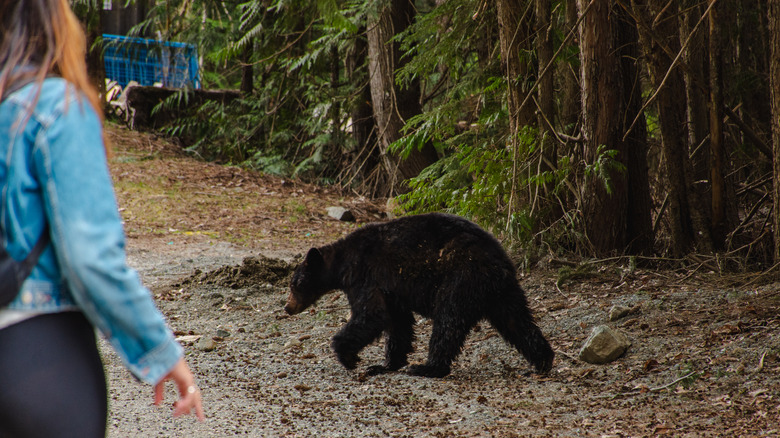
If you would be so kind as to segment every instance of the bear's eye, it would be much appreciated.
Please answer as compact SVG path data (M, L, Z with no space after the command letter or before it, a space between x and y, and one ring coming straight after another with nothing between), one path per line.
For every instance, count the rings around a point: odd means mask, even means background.
M302 288L307 282L307 276L302 272L296 272L293 277L292 282L292 286L298 288Z

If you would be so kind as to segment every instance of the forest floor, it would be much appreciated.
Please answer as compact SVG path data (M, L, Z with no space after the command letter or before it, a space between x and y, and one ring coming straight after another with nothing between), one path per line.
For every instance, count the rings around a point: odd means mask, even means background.
M553 257L518 275L540 326L557 352L554 368L547 376L532 374L529 364L484 322L471 333L450 375L439 380L413 377L400 372L367 378L360 370L383 361L382 341L365 348L358 371L342 369L329 349L330 340L349 316L348 305L340 291L325 297L308 311L292 317L283 312L288 279L297 257L311 247L329 243L364 223L383 219L384 204L323 188L187 158L177 147L153 135L109 125L107 135L115 151L111 164L119 204L126 226L129 264L138 270L183 346L202 391L207 420L201 424L191 417L172 419L170 408L152 407L152 388L134 380L105 342L101 342L110 388L109 437L191 436L195 437L256 436L346 437L543 436L570 437L719 436L743 437L780 436L780 283L761 275L724 275L705 268L632 268L617 260L591 263L587 274L564 279ZM633 344L625 355L608 365L592 365L578 360L578 351L593 328L604 323L626 334ZM418 317L416 349L409 362L424 362L431 323ZM325 212L330 205L352 208L358 220L348 224L329 218ZM632 308L630 315L609 322L609 309L616 304ZM166 404L175 400L173 385L168 384Z

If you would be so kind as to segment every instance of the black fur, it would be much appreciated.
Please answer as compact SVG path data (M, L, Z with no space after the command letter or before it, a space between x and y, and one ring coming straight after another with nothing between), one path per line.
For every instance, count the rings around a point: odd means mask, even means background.
M300 313L330 290L343 289L352 309L352 317L333 339L332 346L340 362L349 370L356 367L361 349L386 334L386 358L384 364L370 367L367 373L376 374L398 370L407 365L407 356L413 349L415 312L433 321L427 363L408 367L408 374L440 378L450 373L451 364L460 352L466 336L474 325L484 318L541 373L551 370L554 352L534 322L523 291L517 282L515 268L498 241L491 235L473 223L457 216L433 213L406 217L383 223L370 224L327 246L311 249L293 275L290 295L285 310L291 314Z

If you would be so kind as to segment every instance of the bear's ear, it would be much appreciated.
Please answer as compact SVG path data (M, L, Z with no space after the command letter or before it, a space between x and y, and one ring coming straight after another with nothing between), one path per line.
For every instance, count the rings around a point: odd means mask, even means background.
M320 270L324 266L325 262L323 257L320 251L316 248L311 248L307 254L304 261L309 269L316 270Z

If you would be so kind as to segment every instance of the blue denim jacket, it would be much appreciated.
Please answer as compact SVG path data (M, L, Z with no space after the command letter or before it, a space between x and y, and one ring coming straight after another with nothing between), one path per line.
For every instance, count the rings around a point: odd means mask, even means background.
M28 111L38 88L37 84L30 84L10 95L0 105L0 183L2 190L0 215L7 251L18 260L24 258L40 236L47 218L52 242L41 256L36 266L9 308L47 313L74 310L81 310L110 342L130 371L141 380L154 385L169 372L182 355L182 348L175 340L147 289L143 287L136 272L126 265L125 238L107 165L100 120L85 98L62 78L45 79L32 114Z

